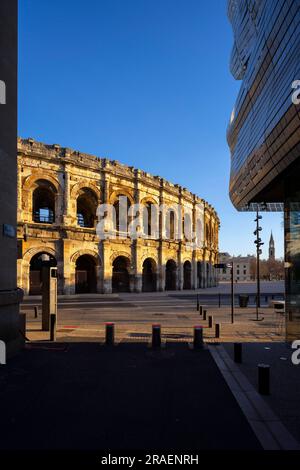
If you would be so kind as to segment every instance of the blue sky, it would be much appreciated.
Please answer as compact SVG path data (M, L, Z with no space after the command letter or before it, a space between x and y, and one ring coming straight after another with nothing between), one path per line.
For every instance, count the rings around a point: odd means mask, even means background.
M238 213L231 204L228 195L230 156L226 141L226 128L240 85L230 74L228 65L232 42L231 28L226 16L226 0L95 0L19 0L19 136L32 137L47 143L55 143L85 152L108 157L164 177L172 182L181 184L205 199L215 207L221 219L220 250L236 254L254 253L254 213ZM274 235L277 256L283 256L282 214L264 214L262 224L263 256L267 256L267 247L271 229Z

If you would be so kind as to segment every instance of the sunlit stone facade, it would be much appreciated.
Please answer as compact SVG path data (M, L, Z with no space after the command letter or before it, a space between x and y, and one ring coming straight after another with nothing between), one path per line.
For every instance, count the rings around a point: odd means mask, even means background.
M18 238L19 242L18 285L24 289L25 294L39 294L40 288L41 254L48 254L50 262L58 268L58 292L66 294L99 292L104 293L127 291L131 292L194 289L216 285L216 274L213 264L217 262L219 219L213 207L181 186L172 184L162 178L108 159L85 154L55 145L46 145L30 139L18 139ZM99 240L96 230L98 220L96 211L100 204L115 204L120 195L127 197L129 206L134 204L171 206L178 204L191 214L191 225L195 228L195 208L200 208L201 219L197 221L201 234L201 243L192 247L185 239L179 240L164 236L166 232L164 217L158 216L158 233L152 237L132 239L128 236L119 237L117 228L115 239Z

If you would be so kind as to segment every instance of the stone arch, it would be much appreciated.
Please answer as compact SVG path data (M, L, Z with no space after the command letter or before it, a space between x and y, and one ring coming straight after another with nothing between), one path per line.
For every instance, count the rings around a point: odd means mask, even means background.
M45 180L50 182L55 188L57 193L61 193L62 191L60 184L57 178L54 177L53 174L49 173L48 172L43 170L44 171L38 171L27 177L22 185L22 191L28 191L32 190L34 186L36 181L41 180Z
M157 274L158 268L157 263L155 259L151 257L146 257L143 262L142 265L142 291L145 292L152 292L157 290Z
M74 184L71 189L70 194L70 198L74 200L77 199L77 198L79 194L82 189L87 188L94 192L98 200L99 203L101 194L100 190L94 182L90 181L86 180L88 181L81 181Z
M159 210L157 201L151 197L144 197L140 203L143 208L141 216L143 220L141 220L143 231L144 236L153 238L157 237L159 226Z
M178 267L176 262L174 259L170 259L166 261L165 270L165 290L175 290L177 289L178 281Z
M94 189L86 186L83 186L77 191L76 196L76 206L77 224L82 227L94 228L96 223L97 217L96 219L97 210L99 203L99 198L97 194Z
M131 263L131 253L126 251L117 251L112 253L109 259L111 259L110 260L111 265L115 259L120 256L127 257L130 261Z
M159 201L152 196L146 196L142 198L140 202L142 204L150 203L153 204L159 204Z
M131 260L128 255L124 256L122 255L114 257L112 264L112 292L131 292Z
M53 266L59 266L59 261L57 253L52 247L39 246L31 249L27 250L23 257L22 262L22 287L26 294L35 295L41 295L42 270L42 262L38 260L38 255L46 254L49 256Z
M29 249L24 253L23 258L23 262L30 263L31 258L37 254L40 253L45 253L49 254L54 257L57 258L57 254L56 250L51 247L43 245L39 245L39 246L32 248Z
M129 188L121 188L119 189L114 191L110 194L109 198L109 202L110 204L114 204L116 203L119 196L123 195L127 197L128 197L129 200L131 205L134 204L134 199L131 192L127 189Z
M40 221L38 215L40 211L36 204L38 201L38 194L34 203L34 193L39 190L44 193L48 192L50 202L51 199L52 210L53 214L49 218L48 223L50 222L50 218L56 221L59 211L59 198L61 197L62 193L61 187L57 179L46 171L39 171L34 173L26 178L22 187L22 204L24 212L24 220L29 221Z
M192 265L191 261L187 259L183 264L183 289L185 289L190 290L192 287Z
M70 261L68 265L67 275L65 281L65 290L70 294L79 293L80 289L76 288L76 284L78 284L80 280L89 282L91 276L93 277L91 283L93 285L93 289L89 289L95 292L101 292L103 279L102 278L102 260L97 250L83 248L83 249L75 251L70 257ZM78 261L82 257L90 257L93 262L93 273L79 273ZM81 271L91 271L92 264L90 262L90 270L87 269L88 266L80 266L82 267Z
M86 255L93 257L97 266L102 266L101 259L98 252L88 249L81 249L83 250L79 250L72 255L70 259L70 262L74 264L75 264L79 257Z

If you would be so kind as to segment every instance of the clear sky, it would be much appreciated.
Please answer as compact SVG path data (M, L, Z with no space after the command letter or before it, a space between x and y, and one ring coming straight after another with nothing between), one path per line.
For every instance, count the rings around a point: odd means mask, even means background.
M232 43L232 31L226 16L226 0L67 0L19 0L19 135L50 143L55 143L85 152L114 159L183 185L205 199L215 207L221 219L220 251L227 251L234 255L254 253L254 213L237 213L229 199L228 192L230 156L226 141L226 128L240 85L230 74L228 65ZM283 241L282 214L265 214L262 221L263 257L267 256L267 248L271 230L274 236L277 256L283 256Z

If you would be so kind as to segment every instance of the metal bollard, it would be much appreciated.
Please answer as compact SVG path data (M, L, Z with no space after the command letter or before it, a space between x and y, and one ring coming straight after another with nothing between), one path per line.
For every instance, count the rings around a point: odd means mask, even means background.
M238 363L242 363L242 343L234 343L234 362Z
M221 306L221 295L219 292L218 297L218 303L220 309Z
M213 316L209 316L208 319L208 327L211 328L212 328L213 324Z
M206 320L207 316L207 311L205 310L203 310L203 320Z
M34 318L37 319L38 317L38 306L34 306Z
M22 341L22 346L25 347L26 335L26 314L24 313L20 313L19 316L19 331L21 335Z
M50 314L50 341L56 341L56 327L57 315L55 314Z
M105 344L108 346L113 346L114 344L114 323L106 323L106 329L105 340Z
M196 299L197 297L197 305L196 308L198 312L199 309L199 298L198 293Z
M201 306L199 306L199 313L201 317L203 312L203 307Z
M152 326L152 348L160 348L161 346L161 325L159 324L155 324L153 325Z
M203 331L202 326L194 326L194 339L193 343L194 349L202 349L203 347Z
M269 395L270 393L270 366L266 364L258 364L258 389L259 393L265 395Z
M220 324L216 324L215 327L215 337L218 338L220 337Z

